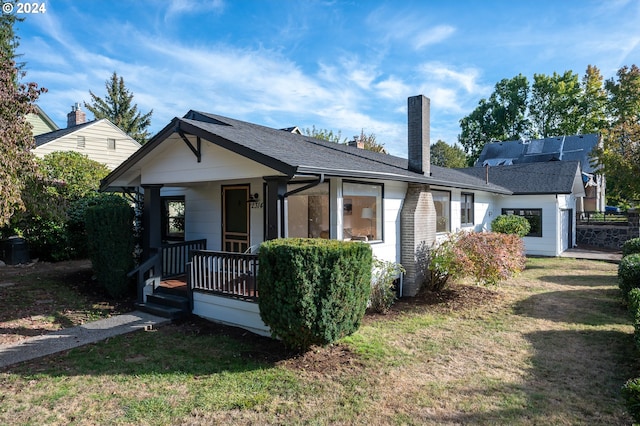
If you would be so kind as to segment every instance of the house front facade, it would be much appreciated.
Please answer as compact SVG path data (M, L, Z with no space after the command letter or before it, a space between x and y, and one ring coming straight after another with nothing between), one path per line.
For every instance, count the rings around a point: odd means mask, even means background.
M498 214L501 199L511 197L514 191L492 181L463 171L432 166L429 157L429 100L422 95L408 99L408 159L377 153L208 113L191 111L181 118L174 118L166 127L103 180L102 190L141 190L144 194L144 215L143 250L147 259L156 252L177 247L177 241L206 241L206 250L194 252L190 264L193 313L214 320L232 323L262 334L268 334L260 320L256 304L245 299L256 297L254 251L265 240L286 237L324 238L364 242L370 245L375 256L381 259L402 264L407 271L402 281L402 295L414 296L420 288L425 272L422 268L425 252L437 239L457 230L489 230L491 221Z

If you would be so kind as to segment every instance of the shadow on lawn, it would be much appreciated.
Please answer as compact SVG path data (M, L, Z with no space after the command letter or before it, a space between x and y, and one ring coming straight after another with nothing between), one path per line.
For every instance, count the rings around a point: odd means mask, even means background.
M626 308L620 299L619 289L592 289L559 291L542 293L531 296L515 304L513 312L519 315L534 318L566 323L590 325L594 326L610 324L630 324L631 319Z
M554 275L542 276L538 278L541 281L553 284L569 286L596 287L616 285L616 280L610 275L602 275L604 274L597 275L578 275L574 276L562 275Z

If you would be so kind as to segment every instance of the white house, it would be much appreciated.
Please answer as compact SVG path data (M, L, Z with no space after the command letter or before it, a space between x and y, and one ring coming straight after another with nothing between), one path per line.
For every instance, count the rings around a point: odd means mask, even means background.
M465 171L431 166L429 152L429 99L423 96L408 98L408 159L377 153L208 113L190 111L182 118L175 118L161 131L103 180L102 190L144 188L144 223L143 247L147 260L138 269L141 286L153 282L153 288L138 292L140 301L150 306L148 294L158 285L157 268L169 269L169 258L179 258L178 263L186 264L185 249L176 257L178 247L209 249L192 251L187 274L192 312L203 317L239 325L256 332L268 334L253 303L258 291L255 287L256 261L251 249L266 240L283 237L308 237L365 241L377 257L402 264L406 270L403 285L403 296L416 295L423 280L422 257L438 236L461 229L488 230L492 219L501 212L521 214L519 209L542 208L543 239L557 233L552 226L561 209L575 208L575 197L569 194L565 202L542 206L535 198L530 205L525 199L539 194L521 194L522 201L511 203L506 202L514 193L506 181L497 182ZM513 181L532 177L513 170ZM526 245L532 252L539 250L533 242ZM559 251L555 246L547 252L555 256ZM168 244L176 238L183 239L184 243ZM550 238L537 245L555 244Z
M110 170L114 169L140 148L140 144L108 120L103 119L86 122L86 116L77 103L67 117L67 127L40 134L35 136L36 145L33 151L39 159L52 152L59 151L75 151L86 155L93 160L105 164Z

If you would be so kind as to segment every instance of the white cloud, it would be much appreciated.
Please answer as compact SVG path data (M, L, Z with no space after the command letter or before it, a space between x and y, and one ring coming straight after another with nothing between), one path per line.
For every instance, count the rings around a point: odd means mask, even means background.
M203 13L209 11L223 12L222 11L225 5L223 0L172 0L168 9L165 15L165 20L169 19L179 14L186 14Z
M431 28L425 30L411 35L414 41L413 45L416 50L419 50L426 46L436 44L441 42L447 39L455 32L455 28L451 26L447 25L438 25L438 26Z

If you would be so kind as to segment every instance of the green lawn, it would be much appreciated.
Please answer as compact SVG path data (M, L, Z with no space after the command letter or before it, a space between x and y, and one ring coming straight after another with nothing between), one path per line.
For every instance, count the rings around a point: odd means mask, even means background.
M387 316L367 317L360 331L337 344L298 355L288 353L278 342L230 329L189 322L123 336L10 368L0 373L0 424L112 424L116 425L229 424L475 424L527 425L542 424L631 424L618 391L627 378L640 376L630 320L616 287L616 266L605 262L531 258L523 274L494 288L454 287L461 296L456 302L414 306Z

